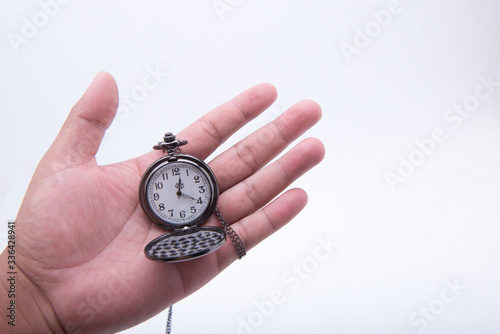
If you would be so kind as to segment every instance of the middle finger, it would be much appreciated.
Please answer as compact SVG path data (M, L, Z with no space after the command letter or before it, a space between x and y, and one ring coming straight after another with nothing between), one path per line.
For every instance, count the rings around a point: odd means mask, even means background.
M308 129L318 122L321 117L321 110L319 106L316 102L308 100L304 100L293 106L279 117L261 128L212 160L209 164L216 175L221 193L250 176L265 165L280 153L292 142L305 132Z

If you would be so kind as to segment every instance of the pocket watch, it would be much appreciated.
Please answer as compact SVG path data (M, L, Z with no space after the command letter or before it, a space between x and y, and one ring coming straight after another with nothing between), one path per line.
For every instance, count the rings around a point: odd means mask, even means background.
M184 140L179 140L170 132L165 134L163 141L152 148L168 153L154 162L147 168L142 177L139 188L139 198L142 209L150 220L157 225L171 231L151 241L144 249L145 254L148 259L161 262L179 262L194 259L208 254L220 248L224 243L228 234L237 250L239 258L245 255L245 250L242 242L232 228L225 222L216 206L218 201L219 193L216 177L208 165L201 160L193 156L182 154L179 147L188 143ZM201 226L214 212L224 228Z

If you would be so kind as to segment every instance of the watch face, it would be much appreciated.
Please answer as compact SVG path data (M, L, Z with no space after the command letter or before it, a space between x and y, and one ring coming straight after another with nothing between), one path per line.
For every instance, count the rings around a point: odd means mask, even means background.
M193 157L187 156L180 157L167 157L160 159L151 165L145 173L141 185L141 205L148 216L156 223L163 227L172 229L199 224L203 223L214 210L218 196L218 191L214 175L204 163Z

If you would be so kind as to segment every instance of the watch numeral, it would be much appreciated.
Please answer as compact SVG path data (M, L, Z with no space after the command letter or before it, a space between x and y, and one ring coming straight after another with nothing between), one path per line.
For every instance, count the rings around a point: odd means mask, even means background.
M181 211L180 212L180 216L181 218L185 218L186 214L187 213L183 210Z
M168 174L166 173L162 173L162 176L164 181L167 180L168 180Z
M172 209L173 210L168 210L169 214L170 212L170 217L173 217L173 214L174 210Z
M195 175L194 177L195 183L200 183L200 176L199 175Z
M156 190L159 190L163 188L163 183L161 182L156 182L155 185Z
M196 207L192 206L191 208L190 206L191 214L192 214L196 213L197 209L196 211Z
M199 199L197 201L198 204L202 204L203 202L201 197L199 197Z
M177 176L180 175L180 170L177 166L176 168L173 168L172 171L173 176Z
M186 170L186 176L190 177L189 176L189 172L187 168Z
M160 203L159 206L158 205L160 211L164 211L165 209L164 203Z
M199 189L199 193L204 193L205 191L204 186L199 186L200 190Z
M158 201L160 196L159 195L158 193L154 193L153 195L153 199L156 201Z

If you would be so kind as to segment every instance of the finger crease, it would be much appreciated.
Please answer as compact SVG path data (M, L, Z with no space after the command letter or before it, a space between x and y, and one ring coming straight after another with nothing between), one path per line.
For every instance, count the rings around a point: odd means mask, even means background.
M287 171L283 162L281 159L279 159L275 162L277 162L279 167L282 171L287 184L291 183L294 179L291 174Z
M245 189L245 191L248 197L252 202L252 205L253 203L255 209L257 209L261 207L260 203L258 200L257 195L259 192L254 183L251 182L246 179L243 182Z
M239 159L253 172L257 169L257 157L253 151L249 148L244 145L246 144L237 144L235 147L236 152Z
M204 116L199 119L204 131L216 141L217 145L221 144L223 140L222 137L215 124Z
M268 223L271 228L271 233L273 233L277 231L278 229L274 224L274 220L272 217L272 216L267 207L266 207L261 210L262 213L265 217L268 222Z
M281 138L281 139L284 143L288 143L289 139L288 136L285 135L285 130L283 127L282 121L279 118L274 122L273 123Z
M235 100L231 100L231 102L235 107L243 116L245 121L247 121L251 119L252 118L250 113L245 109L242 106L239 102Z
M84 113L80 110L82 109L78 109L78 112L76 113L76 117L84 121L89 123L94 126L98 127L101 131L105 131L107 127L106 124L98 120L84 116Z

